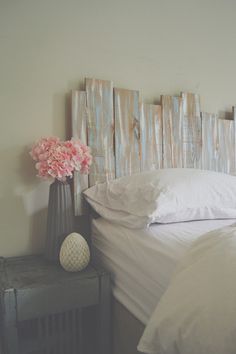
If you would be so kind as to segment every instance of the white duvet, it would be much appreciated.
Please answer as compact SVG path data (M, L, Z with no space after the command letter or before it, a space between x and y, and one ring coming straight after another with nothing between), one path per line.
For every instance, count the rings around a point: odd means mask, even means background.
M187 253L178 268L168 288L156 308L146 328L138 346L139 351L151 354L236 354L236 228L235 224L206 234L197 241Z

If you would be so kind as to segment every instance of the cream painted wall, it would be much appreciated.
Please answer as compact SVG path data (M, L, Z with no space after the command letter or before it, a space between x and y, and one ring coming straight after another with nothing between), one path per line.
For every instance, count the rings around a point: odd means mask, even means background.
M27 254L38 252L42 249L44 241L48 192L48 184L40 181L36 178L32 162L28 154L28 146L36 139L42 136L56 135L64 139L67 133L66 122L69 118L68 95L72 89L80 86L85 76L114 80L116 86L139 89L147 102L157 102L161 93L175 94L182 90L189 90L200 93L202 97L203 108L208 111L219 112L230 111L232 105L236 103L236 92L235 88L236 76L236 29L235 22L236 0L118 0L0 0L0 145L1 149L0 218L1 231L0 244L0 255L6 256Z

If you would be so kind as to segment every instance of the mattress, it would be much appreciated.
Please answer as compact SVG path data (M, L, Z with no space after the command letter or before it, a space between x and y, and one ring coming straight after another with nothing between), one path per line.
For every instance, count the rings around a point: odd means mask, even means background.
M122 304L138 319L145 325L146 325L159 300L167 288L178 262L190 247L194 241L207 232L235 223L235 219L194 221L181 223L165 224L153 224L147 229L139 230L135 229L131 229L111 223L102 218L92 220L92 248L94 258L106 268L111 273L113 294L116 299Z

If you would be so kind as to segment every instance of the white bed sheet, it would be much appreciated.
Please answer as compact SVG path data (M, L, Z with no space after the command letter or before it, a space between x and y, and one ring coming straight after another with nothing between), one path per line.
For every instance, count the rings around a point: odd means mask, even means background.
M102 218L92 220L92 240L94 257L108 269L112 275L113 289L113 293L116 299L121 303L137 318L145 325L146 325L159 300L168 286L176 266L178 262L196 239L207 232L235 223L235 219L194 221L190 222L167 224L153 224L147 229L140 230L130 229L109 222Z

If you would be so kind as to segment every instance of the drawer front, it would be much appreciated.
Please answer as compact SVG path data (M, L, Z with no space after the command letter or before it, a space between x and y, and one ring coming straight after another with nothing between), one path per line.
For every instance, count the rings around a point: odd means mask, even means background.
M18 321L21 321L33 318L44 316L49 314L58 313L85 306L95 305L99 303L99 281L98 276L94 278L84 279L70 281L59 284L26 289L20 289L16 291L17 311L17 317Z

